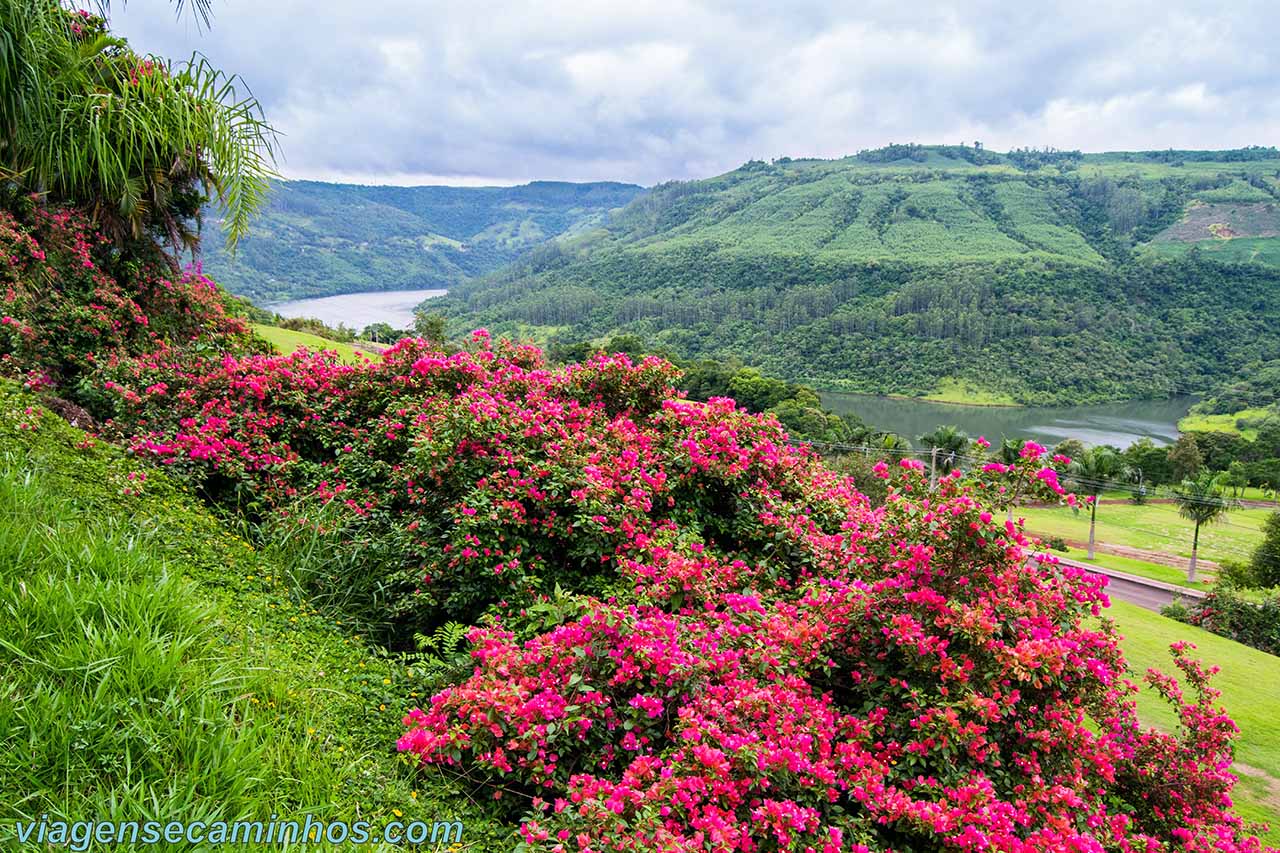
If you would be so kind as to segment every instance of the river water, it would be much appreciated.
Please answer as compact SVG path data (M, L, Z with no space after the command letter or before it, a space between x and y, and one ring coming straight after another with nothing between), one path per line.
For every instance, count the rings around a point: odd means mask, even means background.
M356 293L311 299L293 300L266 307L287 318L315 318L333 327L343 324L358 331L374 323L384 322L396 329L408 329L414 326L413 310L424 300L444 295L447 291L443 289L422 289Z
M1043 407L981 407L935 403L926 401L832 392L822 394L823 404L837 412L853 412L872 426L901 434L915 442L918 436L944 424L955 425L974 437L982 435L995 442L1003 437L1030 438L1050 446L1069 437L1090 444L1111 444L1122 448L1144 437L1160 445L1173 443L1178 435L1176 423L1196 400L1192 397L1177 397L1164 400L1134 401L1085 406ZM420 302L447 293L442 288L359 293L290 301L268 307L286 317L314 317L332 326L342 324L357 330L382 321L399 330L413 327L413 311Z
M842 393L822 393L822 399L826 407L838 412L853 412L872 426L901 434L916 443L917 437L941 425L955 425L974 437L981 435L994 442L1004 438L1029 438L1050 446L1070 437L1088 444L1109 444L1122 448L1142 438L1149 438L1157 445L1172 444L1178 437L1177 422L1197 399L1189 396L1161 400L1127 401L1097 405L1045 407L986 407L946 404L917 400Z

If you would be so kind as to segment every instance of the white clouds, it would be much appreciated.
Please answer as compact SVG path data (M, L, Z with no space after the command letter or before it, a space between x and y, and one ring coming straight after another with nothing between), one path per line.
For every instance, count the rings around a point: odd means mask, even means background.
M994 148L1039 145L1086 149L1238 146L1275 143L1280 135L1280 63L1273 49L1280 25L1263 0L1229 4L1171 3L1021 4L984 0L956 3L705 2L640 0L585 4L572 0L451 4L385 0L353 4L334 0L216 0L213 31L203 34L188 21L174 21L168 0L133 0L115 13L116 25L140 48L183 58L196 48L248 80L284 136L285 173L291 176L429 182L516 182L537 178L630 180L644 183L723 172L752 157L844 154L893 141L953 142L977 139Z

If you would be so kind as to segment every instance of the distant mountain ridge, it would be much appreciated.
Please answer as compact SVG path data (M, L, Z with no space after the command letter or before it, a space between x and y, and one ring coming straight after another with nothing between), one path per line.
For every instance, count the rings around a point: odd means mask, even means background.
M214 227L208 227L203 268L234 293L264 304L280 300L367 291L451 287L501 267L532 246L598 226L610 210L624 206L643 190L637 185L607 182L592 183L536 182L516 187L367 186L306 181L281 181L274 186L268 203L234 256L225 251Z
M454 330L479 325L556 342L630 332L685 357L739 357L772 373L830 389L923 394L956 379L1028 402L1081 402L1201 391L1257 360L1280 357L1280 152L1273 148L1095 154L1026 150L1000 153L969 146L894 145L837 160L754 161L713 179L664 183L638 196L598 227L535 249L508 267L458 286L431 307L451 318Z

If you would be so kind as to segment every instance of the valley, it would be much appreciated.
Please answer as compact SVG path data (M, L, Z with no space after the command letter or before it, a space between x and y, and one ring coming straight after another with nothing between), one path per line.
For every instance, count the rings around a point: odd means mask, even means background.
M538 182L512 187L373 187L305 181L274 182L265 206L233 253L218 236L208 241L201 258L204 268L232 291L262 304L356 292L447 288L494 271L530 247L597 227L609 210L626 205L642 188L624 183L579 184ZM220 222L223 213L213 206L205 214L212 225Z
M627 332L681 358L739 358L770 373L827 391L945 397L949 383L966 388L962 399L1050 406L1202 394L1247 372L1248 364L1280 356L1280 152L1265 147L1216 152L1158 151L1099 154L1053 151L995 152L963 146L891 146L836 160L756 160L721 176L642 189L620 185L563 185L490 190L483 212L465 220L435 196L451 188L347 187L286 183L234 261L214 250L208 264L234 292L262 301L284 296L432 286L450 290L422 308L445 316L453 334L481 326L551 345ZM406 253L402 240L430 226L473 241ZM448 265L430 274L384 268L379 245L406 264L430 257ZM498 200L516 191L544 199L539 209ZM348 253L368 280L330 266Z

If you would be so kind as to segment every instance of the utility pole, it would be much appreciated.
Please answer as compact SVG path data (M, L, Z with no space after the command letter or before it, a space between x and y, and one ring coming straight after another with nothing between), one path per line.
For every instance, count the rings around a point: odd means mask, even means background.
M932 448L931 456L930 477L930 483L931 487L936 486L936 467L938 451L939 448L936 446Z

